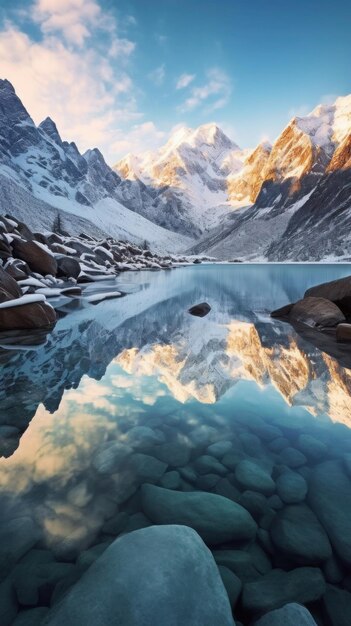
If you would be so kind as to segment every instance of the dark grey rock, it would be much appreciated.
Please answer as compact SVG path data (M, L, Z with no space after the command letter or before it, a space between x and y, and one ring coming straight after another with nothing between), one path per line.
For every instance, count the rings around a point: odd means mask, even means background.
M175 626L188 623L191 615L191 626L212 626L217 623L223 626L234 626L229 601L219 573L211 554L199 537L192 529L181 526L153 526L124 536L116 540L91 567L61 601L46 616L44 623L50 626L61 626L66 623L72 626L91 626L114 623L126 626Z
M215 494L203 492L177 492L150 485L142 485L142 504L143 510L149 519L158 524L180 524L193 527L208 544L215 545L229 541L250 539L255 536L257 526L249 513L239 505L226 498Z
M228 596L232 610L234 610L241 592L242 588L242 584L240 580L231 570L224 566L218 566L219 571L220 575Z
M279 510L271 525L270 532L272 541L275 546L280 552L289 556L299 564L310 565L316 565L331 558L332 552L328 536L315 515L307 505L303 504L285 506L280 512Z
M205 302L198 304L191 307L188 311L191 315L199 317L203 317L207 315L210 311L211 309L210 305L206 302Z
M257 621L255 621L253 626L318 626L309 611L305 607L300 604L294 603L289 603L281 608L267 613Z
M274 569L268 573L262 576L256 581L245 583L243 588L242 599L242 603L245 610L252 614L261 614L281 607L290 602L296 602L302 604L306 604L320 599L324 593L326 586L322 573L318 568L306 567L302 567L287 572L280 569Z
M241 486L246 489L257 491L266 495L270 495L274 493L275 489L275 484L269 473L257 464L249 460L242 460L237 465L235 469L235 475L236 479Z
M305 499L308 489L306 480L299 474L295 472L289 471L280 475L276 480L276 487L279 497L287 504L293 504L301 502Z
M351 623L351 594L347 591L339 589L331 585L327 585L327 590L323 597L323 604L327 620L328 626L349 626Z
M304 323L305 324L312 327L334 327L338 324L345 321L345 316L336 304L324 298L308 296L294 304L289 314L289 321Z
M341 461L328 461L315 466L312 471L309 480L308 502L311 508L314 512L327 533L332 544L333 548L340 559L349 566L351 565L351 518L350 514L351 506L351 483L349 478L345 472Z

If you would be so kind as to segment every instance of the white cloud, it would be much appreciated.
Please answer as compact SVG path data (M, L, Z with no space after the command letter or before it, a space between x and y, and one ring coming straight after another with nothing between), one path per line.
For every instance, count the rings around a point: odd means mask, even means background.
M41 29L44 34L62 34L68 42L80 46L84 44L85 39L91 35L91 29L104 22L101 8L95 0L35 0L31 12L32 19L39 24Z
M228 103L232 88L230 79L224 71L218 68L212 68L207 73L207 82L201 86L193 87L190 95L180 107L180 111L185 112L190 111L200 106L205 104L207 105L206 112L208 113L222 108Z
M159 138L161 133L149 122L136 125L143 117L137 106L139 91L133 81L129 69L135 44L124 36L119 38L119 27L113 17L103 12L95 0L36 0L22 17L39 25L42 35L39 40L35 40L17 25L6 22L0 33L0 43L1 75L12 82L19 96L37 124L48 115L54 119L63 138L75 141L81 151L96 146L100 148L108 162L112 163L123 154L115 152L116 147L123 145L127 152L136 146L140 149L145 148L140 143L143 136L152 144L152 136ZM130 15L127 19L127 26L130 21ZM128 136L131 142L128 147Z
M140 124L136 124L127 132L120 132L111 146L111 149L116 156L116 161L130 152L136 154L137 154L146 150L154 150L158 148L166 138L166 133L158 129L157 128L154 123L149 121Z
M177 90L185 88L195 79L195 74L190 74L184 73L179 76L179 77L176 84L176 88Z
M163 64L156 68L151 72L148 75L148 77L155 85L160 86L164 82L165 74L165 65Z

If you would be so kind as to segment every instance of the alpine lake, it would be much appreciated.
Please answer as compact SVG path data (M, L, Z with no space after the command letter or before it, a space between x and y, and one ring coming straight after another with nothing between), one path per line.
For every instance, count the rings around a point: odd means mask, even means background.
M126 296L93 304L76 302L63 306L55 329L35 345L0 343L0 582L0 625L42 623L50 607L55 605L117 537L151 525L180 523L195 528L212 552L224 578L224 570L234 573L238 591L229 594L235 620L247 626L264 613L290 602L304 603L320 626L351 624L351 346L316 342L315 333L300 332L288 324L270 317L270 311L301 298L308 287L351 274L349 265L201 264L164 271L124 272L115 281ZM215 494L245 509L236 537L229 540L218 514L218 528L206 519L207 494ZM212 307L207 317L191 317L187 309L205 300ZM193 493L203 493L201 502L192 508Z

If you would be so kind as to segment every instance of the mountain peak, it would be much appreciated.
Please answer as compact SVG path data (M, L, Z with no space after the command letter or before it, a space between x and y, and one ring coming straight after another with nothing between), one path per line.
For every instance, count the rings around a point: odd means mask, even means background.
M12 93L15 93L15 90L11 82L6 79L0 79L0 91L8 91Z
M55 123L50 117L46 117L39 125L39 128L45 132L47 136L51 139L56 143L60 145L62 144L62 141Z

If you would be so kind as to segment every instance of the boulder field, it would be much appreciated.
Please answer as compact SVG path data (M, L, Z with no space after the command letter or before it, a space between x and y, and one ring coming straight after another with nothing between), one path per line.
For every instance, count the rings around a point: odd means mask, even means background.
M129 242L116 241L111 238L99 240L83 233L79 236L71 236L67 233L57 232L34 233L23 223L14 219L9 215L0 216L0 331L50 329L54 326L57 316L49 301L52 300L59 315L61 308L72 300L83 300L95 305L107 298L119 297L123 294L114 286L116 278L120 272L127 270L152 269L168 269L180 263L190 263L188 258L172 256L160 256ZM111 281L108 289L99 289L97 293L90 289L88 298L85 294L86 286L102 280Z
M301 417L253 418L246 423L238 418L219 430L211 426L184 422L175 426L174 415L166 415L163 420L143 416L123 432L123 438L101 441L91 458L89 480L68 488L66 501L88 515L93 502L88 485L101 485L109 498L100 530L92 529L80 539L67 537L51 550L43 546L37 520L33 519L30 509L14 511L12 503L1 505L3 522L0 526L0 623L5 626L13 624L115 624L119 626L150 625L236 624L247 626L281 626L299 624L306 626L345 626L349 624L351 609L350 567L351 563L351 433L340 424L329 425Z

